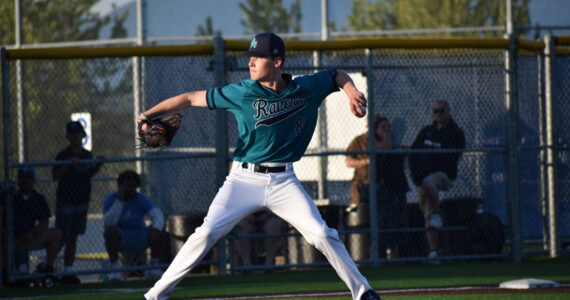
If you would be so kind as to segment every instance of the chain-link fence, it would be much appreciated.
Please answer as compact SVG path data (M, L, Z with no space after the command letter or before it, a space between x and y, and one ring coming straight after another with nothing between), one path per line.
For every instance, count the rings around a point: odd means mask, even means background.
M361 263L385 263L405 261L432 262L508 257L515 251L517 238L523 243L523 253L544 249L549 232L545 176L546 97L547 70L542 51L519 51L513 71L505 64L507 43L502 39L489 40L439 40L412 42L408 40L365 40L323 43L291 41L284 71L295 76L326 68L342 69L350 73L358 88L367 94L369 102L369 118L357 119L349 111L346 97L342 92L333 94L322 104L317 128L305 156L295 164L295 172L307 191L315 200L328 225L337 229L354 259ZM191 90L200 90L248 78L247 58L239 55L246 42L227 42L223 58L203 50L172 56L158 52L135 58L123 54L100 58L77 55L72 59L50 59L40 54L17 61L18 50L14 50L4 65L8 72L3 114L9 136L4 135L3 165L10 180L15 181L18 167L35 166L35 190L44 195L51 212L49 227L54 228L58 198L56 170L66 166L80 169L103 162L101 169L92 177L85 233L79 236L72 274L97 274L103 279L118 271L140 276L144 271L165 267L187 237L199 226L227 171L233 148L237 141L237 126L234 119L204 108L183 111L184 122L172 144L158 151L141 148L136 138L135 115L163 99ZM109 264L109 237L105 234L104 199L118 190L117 175L128 168L141 174L141 190L164 215L164 235L168 238L166 254L157 262L146 247L134 253L123 252L123 263L120 270ZM326 264L325 260L290 227L281 225L269 229L257 222L252 230L234 230L214 248L197 271L222 273L272 268L297 268ZM569 236L568 219L568 142L564 100L568 98L568 55L558 55L556 59L554 78L558 151L556 197L559 215L558 237L564 246ZM2 251L9 258L4 266L10 278L29 278L37 266L48 258L45 250L30 250L21 240L13 215L19 187L13 186L3 205L8 225ZM436 103L445 103L445 113L452 117L465 138L465 145L446 146L436 138L418 139L421 129L433 124L440 112ZM65 126L72 117L85 124L87 134L84 146L90 145L94 159L72 164L66 160L55 161L56 155L72 143ZM378 149L372 145L356 150L347 150L357 136L366 141L376 141L374 113L389 119L394 147ZM448 171L449 188L424 180L423 165L438 165ZM252 239L255 255L251 265L244 265L238 254L236 238ZM368 171L370 180L360 185L357 194L366 199L350 210L353 177L363 170ZM426 212L418 199L426 199L430 186L439 187L439 209ZM267 252L262 241L268 237L278 246L272 265L265 265ZM347 157L370 160L373 166L358 170L349 163ZM59 272L69 261L62 250L55 259L55 271ZM391 188L392 172L401 172L400 189ZM515 143L509 140L509 130L515 124L519 134ZM504 99L507 92L516 96L516 110ZM507 90L508 76L515 76L515 89ZM515 184L520 198L511 196L509 186ZM520 229L513 220L513 214L520 214ZM515 183L510 176L513 167L519 179ZM516 162L509 154L519 150ZM441 215L441 227L433 215ZM450 157L460 157L456 164ZM438 257L429 256L436 249Z
M562 239L562 248L567 251L570 250L570 241L567 239L570 234L570 130L570 120L564 117L569 113L570 108L567 104L567 100L570 96L570 65L570 39L563 37L558 40L557 55L555 61L553 79L554 106L556 126L556 138L554 146L557 146L559 151L558 155L556 183L557 192L556 199L559 211L559 217L558 221L559 227L559 233Z

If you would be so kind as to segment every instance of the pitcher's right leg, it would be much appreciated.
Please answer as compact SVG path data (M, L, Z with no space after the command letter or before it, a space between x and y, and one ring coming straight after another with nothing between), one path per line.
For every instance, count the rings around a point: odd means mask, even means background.
M211 248L221 237L225 235L244 217L261 206L264 200L264 186L259 184L259 188L239 180L232 180L236 175L232 172L216 196L210 207L203 224L187 240L163 275L145 295L146 300L162 300L167 299L175 287L183 278L187 273L199 263Z
M159 300L168 299L168 297L176 285L182 280L184 276L200 262L210 249L217 241L221 235L213 231L212 228L204 225L196 229L196 232L190 236L178 253L164 274L145 295L146 300Z

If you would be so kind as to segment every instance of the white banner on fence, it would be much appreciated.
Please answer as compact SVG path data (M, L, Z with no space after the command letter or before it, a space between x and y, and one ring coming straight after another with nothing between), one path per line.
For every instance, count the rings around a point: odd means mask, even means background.
M329 95L322 105L326 107L326 130L328 134L325 147L331 149L335 149L344 151L355 137L366 132L366 127L367 118L357 118L350 112L348 96L341 91ZM351 180L354 175L354 169L345 167L345 155L339 156L329 156L329 165L327 169L327 180ZM318 170L320 169L319 162L319 157L313 156L312 157L305 156L299 162L295 163L295 169L300 171L295 174L302 181L315 181L319 180ZM349 73L358 89L366 95L367 93L367 78L360 73ZM318 141L320 137L318 130L316 130L308 147L309 151L314 150L318 150Z
M84 139L82 141L83 148L87 150L92 151L92 131L91 129L92 125L91 116L89 112L78 112L76 113L72 113L71 116L71 120L80 122L84 128L86 135Z

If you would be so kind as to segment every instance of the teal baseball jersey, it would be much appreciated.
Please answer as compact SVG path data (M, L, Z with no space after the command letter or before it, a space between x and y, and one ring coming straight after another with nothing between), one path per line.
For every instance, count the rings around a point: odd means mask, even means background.
M238 127L239 137L234 156L234 160L242 162L254 163L271 162L294 162L299 160L304 153L312 137L316 125L318 114L318 108L324 99L333 92L338 91L335 81L336 70L328 70L292 79L290 75L284 74L289 83L286 89L279 93L263 86L258 82L250 79L221 87L207 90L207 104L210 109L225 109L234 114Z

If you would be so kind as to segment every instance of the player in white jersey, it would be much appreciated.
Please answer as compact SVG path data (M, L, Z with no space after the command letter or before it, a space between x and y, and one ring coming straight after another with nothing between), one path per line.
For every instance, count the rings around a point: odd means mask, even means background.
M211 109L224 109L233 113L237 121L239 133L232 169L209 208L203 224L190 236L160 280L144 295L147 300L166 300L174 288L190 270L196 266L214 244L246 216L261 209L267 208L297 229L309 243L322 252L351 291L352 298L357 300L380 299L357 268L335 230L327 226L314 203L295 176L292 163L299 160L307 148L315 128L319 106L329 94L341 88L349 98L349 106L352 113L359 118L365 115L366 98L355 86L351 78L343 71L329 70L293 79L290 75L281 72L285 59L285 47L281 37L269 32L257 34L251 41L249 51L243 53L249 57L250 79L209 90L188 92L162 101L141 115L139 121L191 107L207 107Z

